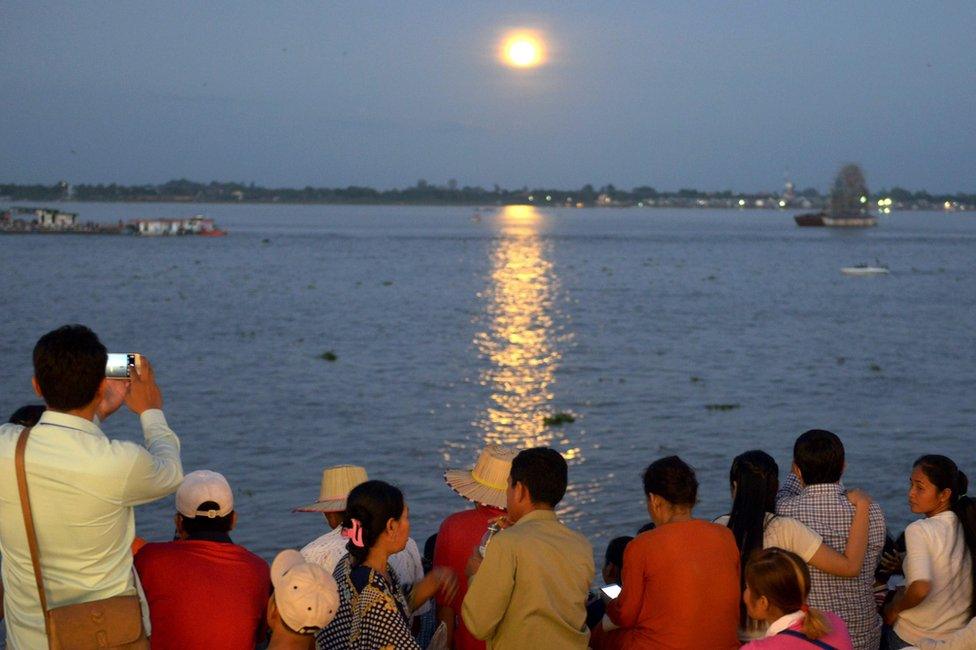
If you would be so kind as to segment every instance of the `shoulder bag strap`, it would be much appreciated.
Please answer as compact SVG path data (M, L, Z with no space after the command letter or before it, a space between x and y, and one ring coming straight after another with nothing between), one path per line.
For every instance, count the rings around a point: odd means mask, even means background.
M786 635L802 639L824 650L837 650L835 647L819 640L811 639L801 632L797 630L787 629L777 633L780 635Z
M45 628L47 628L47 603L43 583L39 559L39 552L34 524L30 504L25 465L25 452L27 443L32 427L25 427L21 432L17 442L15 456L15 464L18 487L25 528L41 607L45 622Z

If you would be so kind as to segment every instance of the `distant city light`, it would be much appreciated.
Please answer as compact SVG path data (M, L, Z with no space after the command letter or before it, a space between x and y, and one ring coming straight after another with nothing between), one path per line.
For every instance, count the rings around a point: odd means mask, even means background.
M529 195L527 200L531 202L534 201L534 195Z
M547 194L545 198L547 202L548 202L552 200L552 196Z
M783 208L786 207L786 201L784 200L780 200L779 203L779 207Z
M860 202L863 204L867 202L867 197L865 196L861 196L860 198Z
M747 202L743 199L739 199L738 204L740 207L744 207L746 203Z

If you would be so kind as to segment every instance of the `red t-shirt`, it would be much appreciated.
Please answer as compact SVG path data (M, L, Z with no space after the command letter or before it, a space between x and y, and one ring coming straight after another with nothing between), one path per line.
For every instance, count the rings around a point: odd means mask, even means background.
M210 650L217 647L226 650L254 648L258 629L263 627L271 587L269 566L264 560L241 546L226 542L186 540L164 543L148 543L134 556L134 563L147 598L152 628L151 643L152 650Z
M466 565L474 550L479 544L491 520L505 514L504 510L477 504L476 508L454 513L444 520L439 530L435 546L433 565L447 567L453 570L458 578L458 589L454 599L447 603L439 593L437 599L438 605L446 605L452 608L455 614L456 625L454 639L454 650L485 650L486 642L475 639L466 629L461 618L461 606L468 587L467 577L465 571Z

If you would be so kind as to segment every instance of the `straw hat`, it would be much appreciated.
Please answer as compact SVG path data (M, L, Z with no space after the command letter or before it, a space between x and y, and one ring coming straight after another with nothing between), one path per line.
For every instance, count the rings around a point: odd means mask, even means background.
M502 446L490 445L481 452L473 469L453 469L445 472L444 477L448 485L464 498L477 503L504 509L506 505L506 492L512 459L517 455L515 451Z
M346 508L346 500L349 493L356 486L368 480L366 470L362 467L350 465L341 465L327 468L323 471L321 483L319 500L312 504L296 508L292 511L299 512L343 512Z

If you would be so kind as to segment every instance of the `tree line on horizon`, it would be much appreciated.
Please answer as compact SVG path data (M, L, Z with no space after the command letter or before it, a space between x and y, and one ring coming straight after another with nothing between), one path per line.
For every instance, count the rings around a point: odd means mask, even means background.
M0 197L13 201L78 201L131 202L154 201L237 202L327 203L460 204L474 205L523 203L528 201L540 204L574 204L595 205L601 196L614 203L634 203L667 199L755 199L782 195L768 192L705 191L692 188L683 188L673 192L661 191L646 185L626 190L609 184L598 187L588 184L576 190L549 188L528 188L506 189L495 184L490 190L479 186L460 186L453 180L443 187L421 180L411 187L384 190L363 186L350 186L342 188L307 187L301 188L265 188L254 183L220 182L201 183L184 179L179 179L156 185L83 184L71 185L63 181L52 185L36 184L0 184ZM976 204L976 193L932 194L924 190L912 191L897 186L872 193L872 197L886 197L900 203L922 202L933 203L950 202ZM819 201L828 197L812 187L796 192L797 197Z

